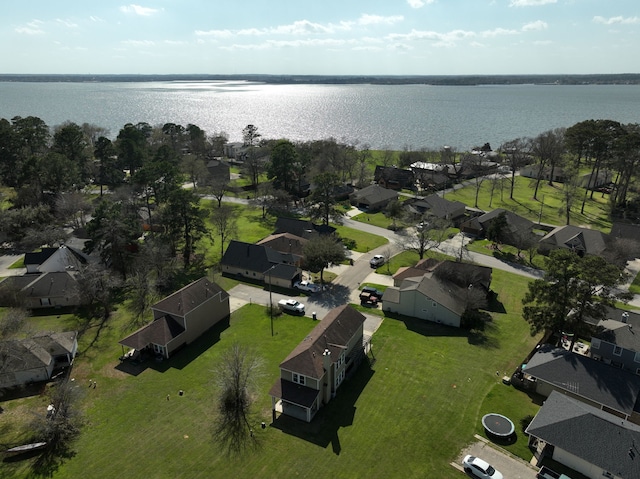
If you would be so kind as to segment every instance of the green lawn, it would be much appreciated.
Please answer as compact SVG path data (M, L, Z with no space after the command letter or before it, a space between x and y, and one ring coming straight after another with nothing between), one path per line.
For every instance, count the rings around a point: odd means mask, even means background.
M355 242L355 247L350 249L363 253L368 252L380 246L382 246L388 243L388 239L383 237L366 233L356 229L341 225L331 225L336 227L336 232L341 238L351 240Z
M529 256L527 251L522 251L519 259L517 256L517 249L512 246L504 244L501 245L499 250L492 249L492 241L484 239L475 239L467 244L467 249L470 251L495 257L508 262L521 264L541 269L545 269L545 260L546 256L539 254L535 254L532 264L529 260Z
M493 287L505 312L494 313L494 321L482 332L466 332L416 320L386 318L373 339L373 364L362 366L310 425L284 419L271 426L271 401L267 391L278 376L278 365L315 324L310 319L284 315L274 318L275 335L271 337L267 310L259 305L247 306L233 314L229 326L217 329L167 362L152 362L136 376L118 370L121 348L116 342L128 332L126 312L122 307L105 327L91 326L81 338L80 354L73 375L82 389L91 378L98 382L96 390L85 389L86 425L75 449L77 455L65 461L53 477L59 478L128 476L133 477L284 477L330 475L337 477L428 477L459 478L460 473L448 465L476 433L483 434L480 418L488 411L504 412L518 425L522 416L535 413L539 406L523 393L500 383L501 375L513 370L535 343L521 317L520 298L527 285L524 278L494 270ZM253 424L262 446L245 458L227 459L218 449L209 429L215 406L215 372L221 353L236 342L249 346L264 359L263 374L259 380ZM13 418L26 416L45 409L47 400L39 396L5 403L0 443L18 438L20 426ZM28 461L0 464L0 477L26 477ZM518 430L518 441L506 448L529 459L526 440ZM70 316L48 318L69 325ZM258 426L263 420L269 425L264 431ZM179 389L186 391L183 397L176 395Z
M566 225L564 214L560 212L561 205L562 184L554 182L554 186L549 186L547 182L541 182L537 197L538 201L533 199L534 183L531 179L517 176L513 200L509 198L509 190L510 180L506 181L502 194L499 189L494 190L493 201L490 201L490 187L491 183L488 179L483 181L479 194L478 208L488 211L498 208L503 208L525 217L536 223L541 217L541 222L557 225ZM608 216L607 209L608 196L601 193L594 193L593 199L587 199L584 215L580 213L581 205L585 189L578 188L578 197L573 206L571 216L571 225L587 225L608 233L611 227L611 222ZM475 185L471 184L453 192L446 192L445 198L452 201L460 201L468 206L475 207Z
M634 278L629 288L629 291L634 294L640 294L640 274L637 274Z

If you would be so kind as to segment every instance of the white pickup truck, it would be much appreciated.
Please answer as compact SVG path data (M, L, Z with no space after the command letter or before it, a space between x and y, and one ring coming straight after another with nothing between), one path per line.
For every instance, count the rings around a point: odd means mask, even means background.
M305 311L305 305L295 300L291 299L283 299L278 302L279 308L283 311L288 312L294 314L304 315Z

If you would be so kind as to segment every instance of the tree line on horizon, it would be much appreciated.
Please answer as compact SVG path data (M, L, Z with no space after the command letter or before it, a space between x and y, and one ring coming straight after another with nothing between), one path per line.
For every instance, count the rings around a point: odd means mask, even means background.
M196 125L129 123L122 127L113 141L107 137L108 131L96 125L69 122L50 128L41 118L31 116L0 120L0 184L10 188L13 193L0 210L0 241L21 246L23 250L63 241L65 235L61 226L87 227L90 232L104 227L106 217L130 228L139 221L139 210L145 210L149 229L161 224L172 253L180 251L187 265L198 239L205 231L197 217L199 197L193 190L180 188L187 181L215 197L220 207L222 198L231 188L229 178L214 177L207 168L208 163L223 158L228 139L225 133L208 134ZM436 150L373 151L366 145L342 143L333 138L303 142L263 138L257 126L248 124L243 130L243 147L238 154L241 172L248 185L236 193L246 194L265 210L286 211L291 203L311 194L306 202L313 218L328 223L339 219L340 212L333 197L337 187L347 184L362 187L371 183L374 166L406 168L416 162L478 165L489 159L490 145L477 146L477 152L460 152L447 148ZM512 172L526 164L534 163L538 168L532 187L534 200L545 175L554 178L554 171L562 169L564 178L563 191L567 215L579 200L576 177L586 170L596 176L604 170L614 172L610 195L610 212L619 216L637 217L636 190L633 180L640 160L640 124L623 124L610 120L586 120L570 127L546 131L533 138L519 138L503 143L490 159L509 165ZM84 192L86 187L100 193L100 199L93 203ZM113 265L124 264L125 260L112 255L107 260ZM586 198L595 191L585 191L582 198L583 209ZM94 216L90 226L84 223L90 213ZM105 186L115 195L103 195ZM188 230L203 231L191 237ZM134 236L133 229L127 237L129 242ZM93 244L104 245L104 238Z

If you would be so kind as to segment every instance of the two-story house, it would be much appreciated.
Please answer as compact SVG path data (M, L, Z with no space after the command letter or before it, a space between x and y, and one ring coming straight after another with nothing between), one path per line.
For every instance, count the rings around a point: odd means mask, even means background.
M204 276L165 298L152 306L153 321L120 341L121 345L138 351L149 350L162 357L167 358L183 346L191 343L220 321L230 315L229 294L218 285Z
M590 353L591 357L616 367L640 374L640 314L613 308L607 308L607 318L599 321L596 326L596 332L592 335Z
M310 422L321 407L329 402L336 394L343 382L357 367L364 356L363 333L364 315L349 305L344 305L331 310L309 334L285 359L280 365L280 378L275 382L270 391L274 421L277 413L285 414L305 421Z

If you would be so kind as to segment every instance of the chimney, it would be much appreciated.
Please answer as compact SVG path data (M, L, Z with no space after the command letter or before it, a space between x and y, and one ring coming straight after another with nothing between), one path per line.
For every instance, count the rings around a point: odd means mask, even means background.
M330 371L331 361L331 353L329 349L325 349L323 353L323 366L326 371Z

